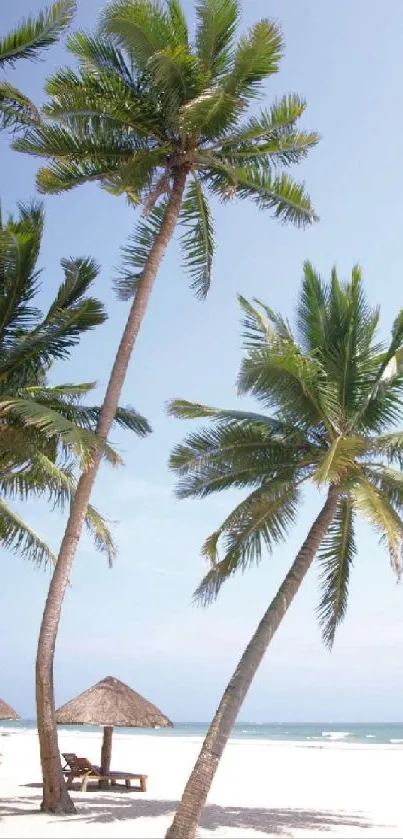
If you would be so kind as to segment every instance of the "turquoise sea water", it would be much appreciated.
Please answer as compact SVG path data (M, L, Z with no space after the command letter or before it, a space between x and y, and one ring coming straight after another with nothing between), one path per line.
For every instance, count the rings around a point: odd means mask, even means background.
M307 742L314 744L333 742L339 742L367 744L388 744L403 745L403 723L336 723L332 722L316 723L236 723L231 737L243 740L248 739L272 741ZM155 730L122 728L115 731L134 736L143 735L149 733L161 737L203 737L207 730L207 723L185 723L177 722L172 729L163 729ZM33 730L37 727L35 721L21 720L17 722L7 721L0 721L0 732L6 733L12 729L27 730ZM94 728L90 726L60 726L60 730L65 730L71 732L75 727L77 731L94 732Z

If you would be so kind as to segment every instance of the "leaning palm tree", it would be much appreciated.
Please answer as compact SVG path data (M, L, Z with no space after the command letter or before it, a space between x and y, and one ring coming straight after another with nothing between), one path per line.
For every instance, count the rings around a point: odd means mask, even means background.
M247 346L238 381L239 393L253 395L269 413L257 413L218 409L180 401L173 402L170 413L181 418L208 418L213 424L196 432L174 450L169 464L179 477L178 494L181 498L202 498L226 488L246 489L249 493L206 541L203 551L211 567L194 595L203 605L212 602L226 579L260 561L264 550L270 554L286 537L295 520L301 499L301 489L309 481L326 497L320 511L283 582L245 650L224 693L167 836L171 839L192 839L220 759L240 709L265 652L300 587L317 553L320 567L321 594L318 612L325 643L331 648L337 627L346 614L349 578L356 552L355 517L360 514L371 524L388 550L393 569L399 574L402 569L403 525L403 432L395 429L403 410L403 309L396 318L388 348L379 343L375 335L380 311L371 309L365 298L359 269L354 267L350 283L341 284L334 269L330 283L325 285L307 262L299 300L296 338L287 321L263 304L252 305L241 297Z
M37 268L44 218L41 204L19 205L18 219L11 217L0 225L0 544L39 564L57 561L50 548L10 505L13 500L44 499L63 509L73 501L77 482L77 471L86 467L97 451L114 464L120 460L110 445L99 440L95 432L100 408L85 404L82 399L93 389L91 384L48 385L47 377L53 360L66 359L83 334L105 321L106 314L101 303L87 293L98 272L96 264L90 259L63 259L64 279L45 316L35 305L35 299L40 289L40 273ZM93 534L96 546L106 552L111 563L115 551L114 544L104 520L94 507L88 506L85 522ZM143 435L148 431L148 423L132 409L118 409L116 422Z
M33 129L14 145L18 150L46 158L51 162L38 173L39 190L56 194L92 180L116 195L125 194L133 205L141 204L145 215L125 253L126 265L117 287L123 299L134 298L109 381L98 428L101 438L108 434L131 355L162 258L178 222L183 226L182 243L184 260L197 295L204 299L209 289L215 239L207 193L225 202L234 197L253 200L259 209L270 211L280 220L302 226L311 223L316 217L302 185L296 184L284 170L303 159L319 139L315 133L298 130L297 125L306 105L297 95L286 96L271 107L246 116L249 107L263 90L263 82L277 72L284 47L278 24L263 19L236 43L235 39L240 13L239 0L198 0L195 43L191 43L180 0L119 0L107 4L96 36L80 33L70 37L68 45L80 68L59 70L45 86L51 98L43 112L51 122ZM51 706L53 654L62 601L99 462L96 456L80 480L52 582L40 634L37 663L38 723L43 745L44 807L47 811L70 812L73 808L62 781L55 723L44 711Z
M75 0L58 0L48 8L44 10L35 18L30 17L21 21L15 29L0 39L0 69L12 67L21 59L36 60L40 59L45 49L57 42L61 34L71 21L75 8ZM18 89L4 79L0 81L0 130L6 128L15 128L40 121L39 112L31 101Z

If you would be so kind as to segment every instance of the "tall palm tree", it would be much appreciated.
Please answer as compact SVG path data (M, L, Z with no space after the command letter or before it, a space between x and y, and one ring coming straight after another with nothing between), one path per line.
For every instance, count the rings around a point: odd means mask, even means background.
M403 524L403 431L396 429L403 407L403 309L396 318L388 348L378 342L376 332L380 310L372 310L365 297L359 268L353 268L350 282L341 284L334 269L329 284L323 283L310 264L306 262L298 308L296 338L286 320L258 301L254 306L241 297L244 319L246 351L238 379L239 393L254 395L269 414L216 409L181 401L173 402L170 413L181 418L209 418L213 426L195 432L173 451L170 464L179 477L178 494L181 498L201 498L233 486L249 493L204 544L203 551L211 566L196 592L196 599L205 604L213 600L227 577L260 561L264 548L269 554L285 538L297 515L304 483L311 482L325 495L324 504L284 580L242 656L219 704L167 837L171 839L192 839L222 753L245 697L268 646L292 602L317 553L320 565L321 593L318 613L325 643L331 648L336 630L346 613L349 578L356 552L354 525L356 515L361 515L371 524L388 550L395 573L402 572Z
M283 50L281 31L276 23L263 19L236 42L240 11L239 0L199 0L196 6L197 23L195 41L191 43L185 18L179 0L119 0L109 3L101 16L99 32L94 36L80 32L69 39L69 48L79 63L79 70L62 69L48 81L46 88L51 98L43 111L51 122L32 130L14 145L19 150L50 159L50 163L38 173L38 188L44 192L60 193L84 182L96 181L115 195L125 194L133 205L142 204L145 213L125 254L126 264L118 285L122 298L134 298L109 381L98 427L101 438L108 434L134 346L162 258L178 222L183 226L182 242L184 259L197 295L204 299L209 289L214 246L213 228L207 192L225 202L234 197L253 200L261 210L269 210L278 220L305 226L316 218L303 186L295 183L284 170L303 159L318 140L317 134L298 130L297 125L306 105L297 95L289 95L246 119L245 113L263 90L263 82L278 70ZM53 705L51 688L54 648L63 596L100 458L95 458L80 480L49 593L39 641L37 665L38 722L43 746L44 810L70 813L74 809L62 780L55 722L48 710Z
M18 219L11 217L0 225L0 544L38 563L55 562L56 558L46 544L9 504L13 499L24 500L32 497L48 500L62 509L74 500L77 470L84 468L98 450L113 464L120 460L110 445L101 442L95 433L100 408L84 404L83 399L93 388L92 384L47 385L47 375L53 361L67 358L84 333L105 321L106 314L102 305L96 298L88 296L88 291L99 270L91 259L63 259L64 279L45 316L35 305L35 299L40 289L40 272L37 268L44 218L41 204L19 205ZM85 523L93 534L96 546L106 552L111 563L115 552L114 544L105 522L95 508L88 506ZM117 411L116 422L143 435L149 431L147 421L130 408Z
M43 51L56 42L63 31L70 23L76 6L75 0L58 0L49 7L43 10L36 18L30 17L20 22L16 29L4 36L0 41L0 68L13 67L19 59L37 60L41 58ZM13 128L39 121L39 112L30 100L18 89L5 80L0 80L0 130L7 128Z

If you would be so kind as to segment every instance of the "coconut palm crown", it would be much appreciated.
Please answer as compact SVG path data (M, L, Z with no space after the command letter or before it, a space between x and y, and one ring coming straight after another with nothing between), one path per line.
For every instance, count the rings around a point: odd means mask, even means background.
M9 501L42 498L63 509L70 504L74 496L78 469L86 466L101 446L106 459L113 464L120 463L120 458L108 443L103 443L95 433L100 409L83 401L94 385L90 383L49 385L47 377L53 361L66 359L83 334L104 322L106 315L103 305L88 292L98 273L98 267L92 259L84 258L62 260L64 278L46 314L42 314L35 304L40 287L40 274L37 264L44 222L43 210L38 202L19 206L17 218L9 217L0 228L0 544L40 564L55 560L51 550L11 506ZM104 520L94 507L89 506L85 522L95 538L96 547L105 550L111 562L115 552L114 544ZM131 408L117 410L116 423L143 436L150 430L147 421Z
M237 571L260 561L264 548L270 553L286 537L299 509L303 485L312 481L320 490L334 486L338 496L336 514L319 550L321 597L318 612L325 642L331 647L337 627L346 612L350 571L356 554L355 517L360 514L373 527L388 551L392 565L398 576L402 569L403 523L403 432L398 426L402 419L403 373L403 309L395 319L388 347L377 339L379 310L371 308L365 296L359 267L353 269L350 282L341 283L334 268L329 283L324 283L310 264L306 262L298 304L296 333L284 318L259 301L240 300L244 315L245 354L238 378L239 393L253 395L268 413L222 410L178 400L169 407L172 414L184 418L208 418L212 424L193 433L173 451L169 464L179 478L178 497L202 498L230 487L247 490L249 494L206 541L203 550L212 566L195 594L204 604L214 599L224 581Z
M56 194L88 181L97 181L114 194L125 194L133 204L142 204L146 214L127 252L127 268L118 287L123 297L131 296L160 229L175 176L183 172L188 180L180 217L184 230L182 238L184 261L196 293L203 298L209 289L215 237L207 195L226 201L234 197L253 200L260 209L271 211L279 219L299 225L309 224L317 217L302 184L295 183L285 170L302 159L318 141L318 134L297 128L306 103L295 93L281 98L268 108L258 109L256 99L264 93L264 82L278 71L284 47L278 23L263 19L236 41L241 9L238 0L199 0L196 5L196 33L192 40L179 0L117 0L106 5L96 35L79 32L68 38L68 48L78 63L78 69L63 68L50 78L45 87L50 99L42 110L48 121L14 143L18 150L47 158L49 163L38 172L39 191Z
M42 56L44 51L58 40L61 34L70 23L76 6L75 0L58 0L49 7L40 12L35 18L31 16L21 21L16 28L0 39L0 69L5 72L20 60L24 59L37 62ZM40 121L39 112L31 101L18 89L4 78L0 82L0 129L11 128L15 129L24 125Z

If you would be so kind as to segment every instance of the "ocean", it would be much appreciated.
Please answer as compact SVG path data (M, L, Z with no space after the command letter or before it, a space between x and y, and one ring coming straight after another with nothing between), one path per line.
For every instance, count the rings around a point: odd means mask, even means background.
M243 740L259 740L281 742L309 742L313 744L336 742L341 742L372 745L379 744L403 744L403 723L351 723L347 722L337 723L332 722L312 723L256 723L240 722L235 725L232 734L232 738ZM188 723L176 722L173 728L152 730L144 729L116 728L116 733L127 734L137 736L149 733L161 737L180 737L203 738L208 728L208 723ZM37 722L30 720L20 720L16 721L0 721L0 733L6 733L11 729L28 730L34 730ZM59 729L71 732L75 727L76 731L93 733L97 729L91 726L60 726Z

